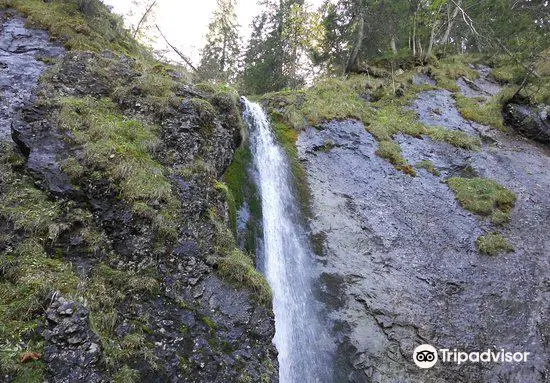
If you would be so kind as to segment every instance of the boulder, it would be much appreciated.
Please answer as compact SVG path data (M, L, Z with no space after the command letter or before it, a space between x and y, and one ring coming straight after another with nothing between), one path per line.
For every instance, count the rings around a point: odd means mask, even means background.
M546 105L541 105L537 107L513 103L508 103L504 109L504 113L506 120L510 126L523 135L531 139L544 143L550 143L550 106Z

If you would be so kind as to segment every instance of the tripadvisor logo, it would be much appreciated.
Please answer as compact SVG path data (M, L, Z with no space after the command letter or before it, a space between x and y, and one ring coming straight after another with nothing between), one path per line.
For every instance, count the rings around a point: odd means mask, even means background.
M413 359L416 365L421 368L425 369L433 367L437 363L438 359L438 354L436 348L428 344L424 344L417 347L414 351L413 355Z
M413 362L420 368L425 369L433 367L439 361L449 363L455 363L458 365L468 362L473 363L518 363L527 361L530 352L508 352L503 349L497 351L489 349L482 352L465 352L454 349L438 349L428 344L424 344L415 348L413 355Z

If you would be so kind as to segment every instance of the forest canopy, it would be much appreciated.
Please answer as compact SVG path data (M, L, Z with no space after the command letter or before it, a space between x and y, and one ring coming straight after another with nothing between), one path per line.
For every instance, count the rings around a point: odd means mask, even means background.
M449 55L468 54L502 55L523 68L528 75L536 77L535 64L550 45L550 5L544 0L326 0L319 9L314 9L303 0L261 0L262 11L254 18L251 27L251 35L244 39L239 36L237 18L235 14L237 0L217 0L217 8L210 24L198 72L203 80L233 83L247 93L257 94L289 88L297 88L316 76L364 72L372 63L389 62L397 67L428 63Z

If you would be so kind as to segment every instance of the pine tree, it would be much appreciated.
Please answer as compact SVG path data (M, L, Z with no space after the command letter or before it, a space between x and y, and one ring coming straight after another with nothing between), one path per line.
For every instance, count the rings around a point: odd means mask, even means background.
M317 13L308 10L303 0L264 0L263 5L264 11L255 18L252 25L253 31L244 60L245 66L243 77L243 85L246 92L255 93L261 93L279 90L287 87L294 88L303 84L307 72L312 67L309 56L316 41L322 37L322 31L321 20Z
M234 82L238 72L241 50L237 19L235 11L236 7L236 0L217 0L217 7L215 11L206 36L207 41L201 52L201 61L198 69L200 77L207 80L221 82Z

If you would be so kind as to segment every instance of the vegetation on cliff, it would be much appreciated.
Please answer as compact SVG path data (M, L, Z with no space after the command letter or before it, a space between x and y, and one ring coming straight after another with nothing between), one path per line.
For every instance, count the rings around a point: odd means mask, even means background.
M55 0L48 2L29 0L5 0L0 5L13 8L27 16L27 26L44 28L70 51L65 56L46 60L51 65L40 81L37 97L29 112L24 112L25 129L47 126L40 134L24 133L19 145L28 145L31 152L47 148L40 140L45 131L59 149L54 182L63 182L63 174L70 177L61 194L51 193L40 166L35 173L27 171L27 160L9 145L1 146L0 191L6 202L0 209L4 234L0 239L0 299L0 373L16 381L37 382L50 375L69 372L45 370L51 356L43 329L53 324L44 320L54 294L82 305L89 313L89 326L99 338L101 358L88 366L86 374L100 371L108 380L129 382L142 380L145 373L164 377L170 374L233 374L252 377L275 373L262 364L271 357L271 327L267 325L265 342L256 336L253 345L247 335L236 339L228 330L249 325L235 322L192 290L204 289L206 275L215 272L225 283L213 293L231 297L234 289L250 292L243 304L256 306L254 300L261 302L253 320L270 320L271 293L263 276L255 270L251 257L239 251L228 227L235 224L233 194L217 180L229 164L242 128L236 92L225 86L191 86L188 73L180 67L155 60L148 49L138 44L99 0ZM176 336L184 344L169 352L187 361L184 368L166 362L158 345L159 336L173 341L175 334L160 332L168 322L180 327L184 321L205 317L207 312L220 322L214 329L200 321L186 324L193 330ZM257 348L258 363L247 363L222 371L200 367L213 358L232 362L232 352L240 347ZM39 353L42 359L23 363L20 358L23 352ZM205 343L199 350L192 350L193 338Z

